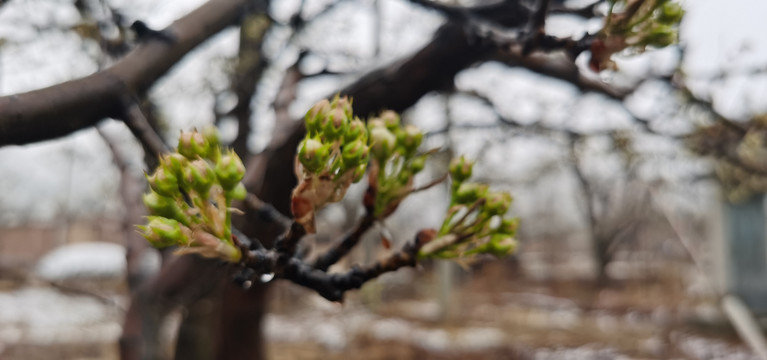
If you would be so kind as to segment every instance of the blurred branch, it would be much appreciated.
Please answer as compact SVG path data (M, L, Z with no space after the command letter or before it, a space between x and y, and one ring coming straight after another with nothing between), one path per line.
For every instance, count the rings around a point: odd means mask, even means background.
M238 21L246 0L211 0L175 22L163 31L174 36L174 42L151 40L143 42L127 55L112 66L89 76L55 85L50 87L25 93L0 97L0 146L12 144L23 144L50 139L66 135L77 130L92 126L102 119L108 117L119 118L125 111L124 96L139 96L145 92L174 65L195 47L226 27Z
M132 99L129 104L125 106L125 111L123 115L119 117L131 131L141 144L148 158L156 159L162 154L170 150L170 149L151 125L142 111L137 101ZM149 168L153 168L152 164L147 164Z

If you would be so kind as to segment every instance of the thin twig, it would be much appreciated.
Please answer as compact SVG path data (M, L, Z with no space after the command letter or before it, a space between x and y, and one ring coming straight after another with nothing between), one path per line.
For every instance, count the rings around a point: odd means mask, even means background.
M150 152L155 158L160 155L169 151L170 149L147 120L135 98L132 98L126 102L124 114L122 116L122 120L141 143L145 151Z

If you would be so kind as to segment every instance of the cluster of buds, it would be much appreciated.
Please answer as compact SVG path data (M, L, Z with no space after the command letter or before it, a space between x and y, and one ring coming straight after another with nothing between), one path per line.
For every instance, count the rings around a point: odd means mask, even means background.
M591 46L592 58L589 64L593 70L600 71L609 68L615 68L615 64L610 59L611 55L625 49L630 48L637 52L643 52L648 46L660 48L668 46L676 42L678 38L678 26L684 14L684 10L678 3L671 0L612 0L604 26Z
M208 257L221 258L235 263L241 259L241 252L234 244L231 231L231 214L234 209L230 208L232 201L236 199L244 199L247 194L245 187L241 182L245 172L244 166L237 154L230 150L222 152L215 129L202 132L182 132L180 136L177 151L160 157L159 165L153 173L146 176L151 189L143 197L143 201L150 213L147 225L138 227L146 239L155 247L179 246L178 253L195 253Z
M473 164L462 156L452 160L449 167L449 172L451 179L451 202L445 219L435 238L420 249L419 258L471 259L478 254L490 254L500 257L510 254L516 249L517 243L514 237L518 226L518 219L505 217L512 203L512 196L507 192L496 192L490 191L487 185L479 184L466 181L471 177Z
M364 122L353 116L351 102L347 97L336 97L333 101L323 100L314 105L305 115L306 135L299 145L297 151L296 174L300 183L294 190L291 202L291 208L295 219L310 233L315 232L314 220L316 210L328 203L340 201L351 184L360 180L364 176L369 159L368 132Z
M385 217L392 213L403 199L412 191L414 176L424 168L427 154L418 154L417 151L423 139L423 134L417 127L410 125L404 126L400 125L400 117L396 112L389 110L383 112L377 117L368 120L372 158L371 172L369 178L369 187L375 191L373 213L374 217Z

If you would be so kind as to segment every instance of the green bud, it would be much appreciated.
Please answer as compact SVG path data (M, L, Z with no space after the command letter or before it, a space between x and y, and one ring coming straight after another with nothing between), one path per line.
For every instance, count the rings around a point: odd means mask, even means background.
M357 167L354 172L354 176L352 181L355 183L360 181L364 176L366 171L367 165L368 164L362 164L358 166Z
M305 122L307 131L310 136L316 135L320 130L320 124L321 120L327 116L327 114L331 108L328 99L323 99L315 104L307 113L305 116Z
M181 177L183 174L183 168L188 164L189 160L184 156L178 153L171 153L160 157L160 165L167 171L169 171L177 177Z
M344 135L344 141L348 143L358 139L362 140L363 142L367 142L368 135L366 127L364 123L358 118L356 118L350 122L346 131Z
M332 141L341 138L346 131L348 127L349 120L343 110L339 108L337 108L330 111L326 117L321 120L321 131L324 138Z
M318 140L310 138L306 138L299 144L298 157L304 168L311 172L318 172L324 169L327 164L330 153L330 149L329 145L324 145Z
M207 140L211 148L215 148L220 146L220 139L218 130L214 125L209 125L204 128L202 132L203 137Z
M391 155L396 145L396 136L384 127L375 127L370 129L371 150L375 157L380 161L382 161Z
M511 236L500 234L496 234L491 236L488 248L488 252L498 257L506 256L512 253L516 250L517 245L517 241Z
M189 159L192 160L198 157L207 157L211 148L209 143L203 135L194 130L193 132L182 132L179 138L178 148L178 152Z
M460 183L470 178L472 174L473 162L469 161L463 156L452 159L449 165L449 172L451 177L454 182Z
M399 127L400 123L400 116L395 112L391 110L386 110L381 113L380 118L384 123L387 128L391 131L393 131Z
M350 169L357 166L361 164L366 164L368 161L369 153L369 149L367 145L361 140L357 140L348 144L343 147L342 156L343 164L346 169Z
M454 202L460 204L471 204L483 197L487 194L488 186L486 185L474 183L462 183L455 192L454 197Z
M426 158L425 156L419 156L409 160L411 161L407 164L410 170L413 174L415 174L423 170L425 166Z
M164 196L172 197L178 195L179 187L178 179L173 172L164 167L158 167L152 175L145 175L152 190Z
M215 172L219 182L225 190L229 190L236 186L242 179L245 173L245 168L239 156L234 151L230 150L226 154L222 156L215 166Z
M165 247L173 245L185 245L189 243L191 230L181 225L178 221L158 216L148 216L149 223L145 226L137 226L142 231L142 235L155 247Z
M247 190L244 185L240 182L238 182L237 185L233 188L227 191L227 195L230 199L239 200L243 200L247 197L248 193Z
M509 218L507 219L503 219L500 224L496 231L499 234L503 234L512 236L515 235L517 229L519 224L519 218Z
M352 102L347 96L341 97L337 96L331 104L331 108L332 107L336 109L340 109L343 111L347 118L351 119L353 116Z
M423 133L416 127L412 125L406 125L404 129L397 134L398 145L402 146L405 151L405 155L410 155L414 154L417 149L420 145L422 141L423 137Z
M183 182L187 189L192 189L201 194L206 194L217 178L214 171L206 161L202 159L198 159L190 162L184 170L184 182Z
M494 192L488 194L486 198L487 199L485 204L482 210L490 215L502 215L506 213L510 207L512 202L512 198L509 192Z
M368 120L368 129L372 131L373 128L381 127L384 128L386 127L385 124L382 119L378 118L372 118Z
M681 20L684 14L684 11L679 3L667 2L658 10L658 14L657 18L658 22L668 25L678 24Z
M645 44L660 47L664 47L673 44L677 39L677 34L675 30L671 27L666 25L656 25L650 32L647 36L643 39Z
M413 175L411 172L407 171L403 171L398 174L397 175L397 180L399 184L404 186L405 185L409 182Z
M142 200L151 215L160 216L176 220L187 226L190 224L190 220L186 214L182 211L173 199L160 195L153 191L151 191L142 196Z

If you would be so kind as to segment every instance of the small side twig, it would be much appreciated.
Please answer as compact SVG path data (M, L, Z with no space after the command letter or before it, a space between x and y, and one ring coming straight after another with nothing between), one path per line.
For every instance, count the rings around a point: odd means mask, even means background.
M165 143L160 136L150 124L144 115L137 101L133 97L130 100L126 101L125 110L122 115L122 120L142 145L145 151L151 153L155 158L164 153L168 152L170 149Z
M278 211L270 204L263 201L253 194L249 193L246 198L245 201L246 206L262 219L266 221L275 223L280 225L282 228L287 229L291 226L292 220Z

